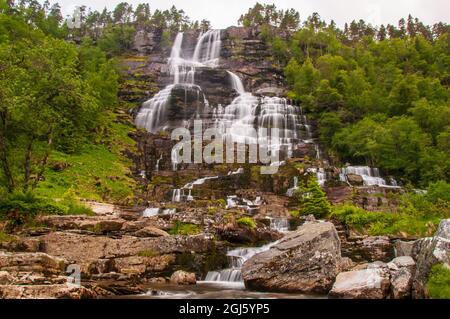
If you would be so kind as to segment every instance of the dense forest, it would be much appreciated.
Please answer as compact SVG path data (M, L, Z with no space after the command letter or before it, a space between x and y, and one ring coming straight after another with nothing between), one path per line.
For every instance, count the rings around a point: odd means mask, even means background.
M297 10L278 10L275 5L256 5L240 17L238 23L246 27L258 28L273 50L273 62L283 67L290 90L290 97L299 101L317 123L321 144L335 163L353 162L379 167L390 174L398 176L403 183L425 188L432 182L449 181L450 163L450 92L450 41L448 25L441 22L429 27L411 16L398 22L398 26L391 25L375 27L363 21L353 21L341 31L333 21L326 23L315 13L302 21ZM129 50L136 30L147 28L158 30L162 35L162 44L169 47L176 32L192 29L205 31L211 28L209 20L191 21L184 11L173 7L169 11L151 10L149 4L141 4L134 8L128 3L120 3L110 12L106 8L101 12L80 7L80 28L70 28L58 4L40 3L34 0L9 1L1 0L0 5L1 104L0 149L2 192L27 191L37 188L48 168L51 154L75 154L92 141L105 139L105 133L112 120L112 111L121 107L117 98L119 72L115 57Z

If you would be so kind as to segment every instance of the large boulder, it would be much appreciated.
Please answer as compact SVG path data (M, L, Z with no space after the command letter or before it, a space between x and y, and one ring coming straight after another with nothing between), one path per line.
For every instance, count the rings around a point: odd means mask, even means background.
M413 298L417 298L419 299L428 297L428 293L426 287L429 275L432 267L437 264L450 264L450 219L442 220L434 237L426 238L416 241L413 249L413 253L416 257L417 266L413 281Z
M327 293L331 287L336 276L339 272L341 263L340 242L337 232L333 224L328 222L318 222L314 223L307 223L300 227L294 232L281 240L267 251L257 255L248 260L242 267L242 273L246 287L253 290L308 293Z
M390 284L389 273L385 268L378 265L369 266L368 268L364 269L340 273L337 277L335 282L329 294L329 298L358 299L383 299L388 296Z

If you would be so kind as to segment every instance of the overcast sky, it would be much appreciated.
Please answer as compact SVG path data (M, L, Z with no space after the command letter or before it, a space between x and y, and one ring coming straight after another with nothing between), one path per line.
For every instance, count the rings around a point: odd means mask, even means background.
M440 21L450 23L450 0L328 0L260 0L259 3L274 3L280 9L294 8L300 12L302 21L313 12L317 12L327 21L334 19L337 24L342 27L345 22L362 19L375 25L391 23L397 23L401 17L406 17L410 13L428 25ZM192 20L200 20L205 18L211 21L214 28L225 28L232 25L237 25L237 21L240 15L245 12L257 2L256 0L155 0L148 1L128 0L135 7L138 3L145 2L150 4L152 12L156 9L167 9L174 5L178 8L184 10ZM51 4L57 2L62 6L64 15L71 14L76 6L83 5L100 11L106 6L110 11L122 0L50 0Z

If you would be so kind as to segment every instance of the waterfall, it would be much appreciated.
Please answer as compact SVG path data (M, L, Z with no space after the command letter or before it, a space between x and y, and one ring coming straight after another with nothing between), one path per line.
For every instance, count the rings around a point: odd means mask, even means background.
M159 130L165 129L164 124L167 120L166 115L166 109L171 96L172 90L176 85L181 85L187 88L196 88L201 92L201 88L195 85L195 70L199 67L217 67L219 62L221 43L221 30L211 30L200 36L195 48L194 55L190 58L185 58L182 46L184 37L183 33L178 33L174 41L168 61L167 66L170 74L173 78L173 83L169 85L143 104L136 118L135 123L138 128L145 128L148 132L155 133Z
M159 170L159 164L163 157L162 153L160 157L157 161L155 167L155 171L158 172Z
M173 190L172 191L172 202L181 202L182 194L182 190L180 189L175 189Z
M234 283L243 284L243 280L242 276L241 269L244 263L252 257L260 253L267 251L280 241L277 241L261 247L251 248L239 248L232 250L227 253L227 256L229 260L229 268L218 271L209 271L206 276L204 282L229 283Z
M380 175L378 168L373 168L366 166L346 166L348 167L342 168L340 176L340 180L344 182L348 182L347 175L352 174L361 176L363 180L364 186L387 186L386 181Z
M284 233L289 231L289 220L286 218L270 218L270 228L273 230Z
M298 177L296 176L294 176L293 181L293 187L288 189L286 193L286 196L291 197L292 197L296 194L295 193L298 189Z
M143 217L152 217L158 215L160 211L160 208L148 208L144 210L142 214Z

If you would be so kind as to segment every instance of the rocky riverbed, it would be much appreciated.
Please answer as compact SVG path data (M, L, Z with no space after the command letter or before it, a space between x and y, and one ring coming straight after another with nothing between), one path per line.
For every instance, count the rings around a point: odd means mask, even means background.
M239 298L243 297L260 298L264 297L311 298L323 297L342 298L426 298L426 280L432 264L448 262L450 220L443 220L434 237L422 239L412 242L392 242L383 238L366 237L355 242L356 258L343 257L341 239L333 223L311 219L304 220L300 226L288 232L279 233L263 223L259 225L261 232L267 232L266 242L275 242L266 249L255 254L242 265L242 281L228 284L203 282L208 271L227 267L227 251L238 245L220 239L221 228L208 228L198 220L202 229L196 235L170 235L172 220L183 215L143 217L140 213L118 211L111 214L92 216L44 216L39 219L39 227L21 229L19 233L0 245L0 297L5 298L104 298L132 296L142 298L183 298L220 297ZM381 253L387 246L394 251L394 257ZM363 248L368 254L359 254ZM80 286L77 281L77 270L79 274ZM367 260L361 260L362 256L368 256ZM346 254L352 250L347 247ZM236 232L240 228L234 225Z

